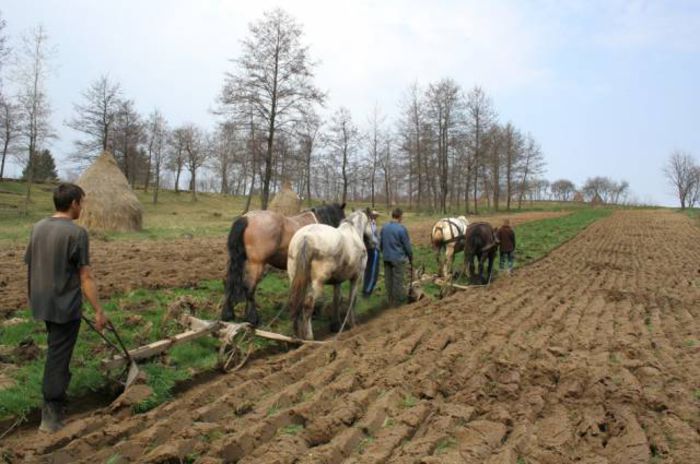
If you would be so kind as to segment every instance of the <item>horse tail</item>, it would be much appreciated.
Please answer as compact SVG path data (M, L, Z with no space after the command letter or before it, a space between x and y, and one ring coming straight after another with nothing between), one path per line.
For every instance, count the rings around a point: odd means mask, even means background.
M295 260L294 267L294 277L290 285L289 304L288 304L290 312L292 318L295 318L302 308L305 299L306 293L311 281L310 269L312 254L308 248L307 238L303 238L301 246Z
M245 281L245 266L247 258L244 240L244 233L248 225L248 218L244 216L235 219L228 237L227 246L229 257L227 273L225 283L225 298L221 316L222 320L232 320L234 316L233 310L233 306L246 298L247 288Z
M468 238L468 243L470 251L474 254L480 254L484 245L485 245L481 235L481 231L479 228L475 228L471 233Z
M439 249L444 241L444 237L442 227L438 227L438 225L434 226L431 234L431 242L434 249Z

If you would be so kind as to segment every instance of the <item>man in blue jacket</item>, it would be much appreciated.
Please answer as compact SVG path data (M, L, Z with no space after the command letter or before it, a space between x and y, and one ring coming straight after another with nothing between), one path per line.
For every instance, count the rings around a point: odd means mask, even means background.
M404 275L406 262L412 263L412 249L410 239L406 228L401 224L402 216L402 212L400 208L395 208L392 212L392 221L382 227L380 238L380 247L384 261L384 274L389 306L392 307L397 306L406 301L406 290L404 284Z

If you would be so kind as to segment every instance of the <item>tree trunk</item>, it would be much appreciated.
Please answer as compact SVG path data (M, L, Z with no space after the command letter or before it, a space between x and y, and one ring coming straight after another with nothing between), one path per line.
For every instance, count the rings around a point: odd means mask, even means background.
M179 187L179 183L182 169L182 165L181 164L177 164L176 170L175 189L175 193L178 194L180 193Z

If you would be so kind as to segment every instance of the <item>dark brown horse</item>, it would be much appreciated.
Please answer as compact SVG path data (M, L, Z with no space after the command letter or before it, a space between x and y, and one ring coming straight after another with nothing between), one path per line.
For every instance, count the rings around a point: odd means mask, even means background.
M467 228L465 235L465 251L466 257L469 267L469 277L471 282L476 282L480 284L484 284L488 282L492 276L493 264L497 249L497 244L494 230L489 223L471 223ZM484 275L484 261L488 258L488 279ZM475 268L474 261L475 257L478 262L478 282L475 277Z
M234 319L233 307L237 302L246 301L246 320L254 325L260 323L255 304L255 289L262 278L266 263L282 270L286 270L288 248L292 237L297 230L308 224L321 223L337 227L345 216L344 211L345 204L330 204L317 207L294 216L287 217L277 212L256 210L248 213L234 220L228 239L229 262L225 284L225 297L221 315L222 320L229 321Z

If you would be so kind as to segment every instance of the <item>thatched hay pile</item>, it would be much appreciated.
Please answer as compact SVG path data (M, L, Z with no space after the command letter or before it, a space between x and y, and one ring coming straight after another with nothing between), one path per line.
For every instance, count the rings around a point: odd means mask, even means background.
M578 191L577 191L574 196L573 201L577 203L584 203L585 200L583 195L582 192Z
M599 194L596 193L592 199L591 198L590 204L593 206L599 206L604 204L605 203L603 199L601 198Z
M269 210L277 212L287 216L298 214L301 209L301 199L293 190L289 181L285 181L281 189L274 197L270 203Z
M77 183L86 192L79 224L92 231L138 231L142 229L142 215L143 209L138 199L131 189L126 178L118 166L111 153L104 151L96 160L78 179Z

